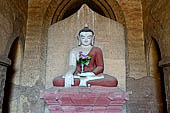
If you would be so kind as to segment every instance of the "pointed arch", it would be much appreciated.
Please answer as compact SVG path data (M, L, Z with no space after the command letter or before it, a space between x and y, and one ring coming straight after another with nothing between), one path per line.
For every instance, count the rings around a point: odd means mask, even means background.
M21 54L23 57L24 55L24 44L25 46L24 42L24 38L22 33L19 37L19 35L12 35L11 38L10 37L7 43L5 51L4 56L8 57L8 56L10 52L10 50L13 44L16 40L18 40L20 44Z
M8 57L8 55L10 51L11 47L16 39L18 38L19 40L19 42L21 46L20 46L22 57L24 54L24 52L25 40L23 32L22 33L23 24L22 24L24 20L22 16L20 17L18 17L15 21L13 27L14 30L11 35L8 39L5 50L4 56L7 57Z
M50 25L55 23L63 19L64 19L69 16L76 12L83 4L87 4L90 8L101 15L109 18L119 22L120 23L124 25L125 25L125 18L122 10L119 4L116 0L109 1L105 0L68 0L70 1L64 0L52 0L49 5L46 11L46 13L44 19L44 26L48 26L49 27Z
M150 76L154 76L154 78L158 78L156 79L160 78L160 74L158 64L159 66L159 62L161 59L161 54L159 46L155 38L152 37L149 44L149 50L148 54L149 68L148 66L149 70L149 74Z

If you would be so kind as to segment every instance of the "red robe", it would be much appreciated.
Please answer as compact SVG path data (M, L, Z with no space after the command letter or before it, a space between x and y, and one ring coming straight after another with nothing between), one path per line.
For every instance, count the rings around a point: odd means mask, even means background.
M91 58L87 67L85 64L84 68L84 72L92 72L96 75L101 74L99 73L103 73L104 69L104 65L103 58L102 50L100 48L96 47L92 47L92 48L88 54L86 55L88 56L92 57ZM77 68L74 74L80 73L81 71L81 64L77 62Z
M84 67L84 72L92 72L96 75L103 73L104 69L103 55L101 49L97 47L93 47L87 55L92 57L91 58L91 59L88 65ZM86 83L89 84L92 86L99 86L112 87L116 87L118 83L117 79L114 77L106 74L102 74L104 75L104 78L102 79L91 80ZM64 78L61 76L57 77L53 80L53 85L59 87L57 86L62 86L63 88L64 84ZM77 62L77 68L74 74L80 73L81 72L81 68L80 63ZM78 78L74 78L74 85L77 86L80 84L80 79Z

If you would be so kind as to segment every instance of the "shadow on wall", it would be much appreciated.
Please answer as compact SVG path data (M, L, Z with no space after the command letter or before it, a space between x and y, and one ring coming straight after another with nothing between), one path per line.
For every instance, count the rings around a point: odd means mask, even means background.
M11 59L11 66L8 67L6 75L6 79L5 83L4 94L3 104L2 113L10 113L10 108L12 93L13 85L15 81L18 81L16 80L15 80L16 74L20 73L19 70L20 68L18 68L18 66L20 67L20 60L19 57L20 59L19 55L21 55L19 50L20 50L19 42L19 38L16 38L11 47L10 52L8 56L9 59Z

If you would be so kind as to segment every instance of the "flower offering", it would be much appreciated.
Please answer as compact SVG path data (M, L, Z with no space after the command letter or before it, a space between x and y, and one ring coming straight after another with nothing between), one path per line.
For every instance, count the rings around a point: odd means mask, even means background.
M90 56L84 55L82 51L80 51L79 54L79 60L78 60L80 63L86 65L87 67L91 58Z

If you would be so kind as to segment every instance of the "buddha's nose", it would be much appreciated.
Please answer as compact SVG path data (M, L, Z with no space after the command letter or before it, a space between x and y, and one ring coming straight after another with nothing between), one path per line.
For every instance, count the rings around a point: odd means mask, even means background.
M85 42L89 41L87 40L89 39L85 39Z

